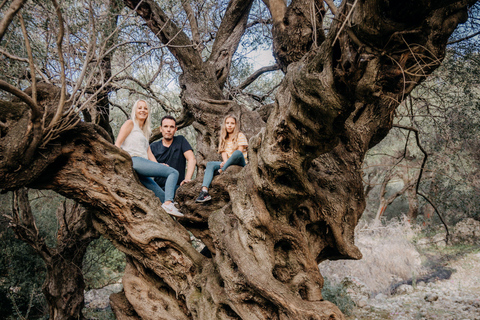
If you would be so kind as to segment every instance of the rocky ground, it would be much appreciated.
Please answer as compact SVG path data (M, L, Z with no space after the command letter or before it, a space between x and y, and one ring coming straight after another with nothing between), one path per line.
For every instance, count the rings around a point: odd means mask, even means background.
M394 294L388 295L380 293L373 297L367 297L363 294L357 294L361 291L352 292L352 296L356 296L357 304L348 320L359 319L390 319L398 320L409 319L476 320L480 320L480 252L466 254L462 258L449 262L446 267L454 270L449 279L434 281L427 283L421 281L412 285L400 285Z

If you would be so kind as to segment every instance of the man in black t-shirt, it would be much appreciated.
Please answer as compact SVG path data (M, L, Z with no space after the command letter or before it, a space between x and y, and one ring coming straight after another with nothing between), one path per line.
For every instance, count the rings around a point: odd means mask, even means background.
M174 136L177 130L175 118L167 115L162 118L160 130L163 136L161 140L154 142L150 145L151 150L158 162L166 164L175 169L179 172L179 177L177 183L177 187L182 185L191 181L196 165L196 160L190 144L182 135ZM163 189L165 185L166 178L157 177L155 180L159 186ZM187 168L186 173L185 168Z

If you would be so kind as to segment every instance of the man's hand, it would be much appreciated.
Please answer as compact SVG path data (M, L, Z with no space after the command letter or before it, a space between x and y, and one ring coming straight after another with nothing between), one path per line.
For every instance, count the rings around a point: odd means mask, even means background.
M181 187L183 184L191 182L191 180L189 179L184 179L180 184Z

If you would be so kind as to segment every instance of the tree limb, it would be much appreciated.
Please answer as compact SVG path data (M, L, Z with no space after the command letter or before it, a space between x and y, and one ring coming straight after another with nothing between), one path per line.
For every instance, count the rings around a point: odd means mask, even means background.
M2 41L4 35L14 17L22 7L26 1L27 0L14 0L10 5L2 20L0 22L0 41ZM2 4L2 6L4 5L6 1Z
M224 16L219 28L213 45L211 54L208 60L209 62L214 64L219 86L222 89L229 73L230 69L231 60L246 29L249 14L253 1L254 0L230 0Z
M447 45L449 45L461 42L475 37L479 35L480 35L480 31L479 31L475 33L465 37L452 41L447 43Z
M63 112L66 96L66 85L65 64L63 54L63 49L62 49L64 33L64 22L62 14L59 6L56 0L51 0L55 8L58 20L59 26L59 31L57 35L57 46L59 62L61 67L61 75L60 73L61 81L61 86L60 97L57 108L56 112L53 118L46 129L46 136L44 137L44 141L49 141L50 136L51 138L53 128L60 119Z
M46 261L50 261L52 254L47 246L43 237L42 238L36 225L28 198L28 191L26 188L22 188L13 192L12 212L13 214L11 221L11 226L17 236L28 244Z
M4 55L8 58L14 60L26 63L29 63L29 59L19 57L10 53L6 51L2 48L0 48L0 53ZM35 65L36 74L37 72L42 78L44 82L51 84L51 83L47 76Z
M32 99L36 104L37 102L37 96L36 81L35 68L33 58L33 56L30 44L28 37L28 35L23 17L23 16L20 12L19 17L19 18L21 25L21 27L24 38L25 43L25 47L27 51L29 64L30 68L31 76L32 87L31 85L32 93Z
M401 129L408 130L415 133L416 142L418 147L424 155L424 157L421 165L420 172L418 176L415 189L416 193L417 194L421 196L432 206L439 217L446 230L447 235L446 237L448 243L449 236L449 232L448 227L440 213L436 207L433 203L426 195L419 191L419 187L424 170L428 156L428 154L421 144L419 137L419 132L416 128L399 125L395 125L393 126Z
M338 11L338 10L333 1L331 0L324 0L324 1L328 6L334 16L336 16L336 15Z
M272 17L273 23L275 25L282 25L287 9L286 1L282 0L263 0L263 1L269 10Z
M277 64L273 65L260 68L247 78L242 84L237 87L238 90L242 90L244 89L252 83L259 77L263 74L267 72L275 71L280 69L280 66Z
M10 93L18 97L30 107L32 111L32 121L36 119L42 115L43 114L42 110L39 105L35 103L31 97L15 87L2 80L0 80L0 89L1 89Z
M138 15L142 17L146 22L148 26L152 31L168 48L172 54L176 57L184 71L199 69L203 62L201 57L186 34L172 22L156 2L152 0L124 0L125 5L131 9L136 11Z
M192 34L192 36L194 43L198 46L200 43L200 35L198 27L197 18L196 20L195 14L188 0L182 0L182 5L187 15L187 17L189 21ZM201 48L197 47L197 51L201 52Z

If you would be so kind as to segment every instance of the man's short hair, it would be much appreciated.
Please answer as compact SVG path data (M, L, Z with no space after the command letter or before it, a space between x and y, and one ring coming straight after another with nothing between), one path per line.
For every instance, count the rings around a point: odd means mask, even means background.
M168 119L173 120L175 123L175 128L176 126L176 120L173 116L169 115L164 116L161 120L161 127L163 124L163 120Z

